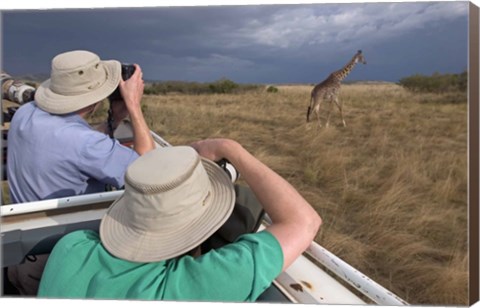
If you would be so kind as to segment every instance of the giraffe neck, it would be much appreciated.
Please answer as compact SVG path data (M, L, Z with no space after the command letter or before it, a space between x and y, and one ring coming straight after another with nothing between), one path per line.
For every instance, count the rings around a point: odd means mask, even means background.
M335 72L334 75L335 77L339 82L346 78L356 64L356 58L353 58L350 62L346 64L343 68Z

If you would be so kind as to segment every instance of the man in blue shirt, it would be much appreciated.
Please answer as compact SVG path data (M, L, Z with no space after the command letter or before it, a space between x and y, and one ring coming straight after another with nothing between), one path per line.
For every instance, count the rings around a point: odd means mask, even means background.
M137 64L135 74L125 82L121 78L121 63L115 60L101 61L97 55L87 51L73 51L58 55L52 61L51 78L40 85L35 94L35 100L19 108L11 122L8 138L7 171L11 198L14 203L34 201L103 191L106 183L118 188L123 186L123 177L127 166L140 155L154 148L154 143L142 113L140 103L144 88L141 69ZM100 102L111 94L119 86L124 102L115 103L120 112L114 112L116 125L129 114L134 134L134 149L123 146L103 133L91 128L84 118L92 113Z
M135 64L135 72L127 81L121 79L122 64L114 60L102 60L94 53L82 50L61 53L52 59L51 78L42 83L36 91L35 100L20 107L12 119L8 136L7 171L11 199L15 203L35 201L104 191L107 184L120 189L124 184L124 175L127 168L138 156L154 149L154 143L141 109L144 84L140 67ZM115 108L113 126L118 125L125 117L129 116L134 136L133 149L124 146L104 133L96 130L89 126L85 119L95 111L100 102L113 93L118 87L123 99L113 104ZM32 282L32 276L41 275L46 256L34 263L34 269L27 262L22 271L22 265L9 269L9 277L23 295L35 295L39 277L33 277L38 280Z

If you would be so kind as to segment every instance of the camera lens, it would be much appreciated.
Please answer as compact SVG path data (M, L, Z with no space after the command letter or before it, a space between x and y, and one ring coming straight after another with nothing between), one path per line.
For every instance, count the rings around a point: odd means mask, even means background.
M122 73L122 79L125 81L131 78L135 71L135 66L132 64L122 64L122 70L121 75Z
M221 161L215 162L227 173L233 184L238 179L240 175L233 165L226 159L219 160Z

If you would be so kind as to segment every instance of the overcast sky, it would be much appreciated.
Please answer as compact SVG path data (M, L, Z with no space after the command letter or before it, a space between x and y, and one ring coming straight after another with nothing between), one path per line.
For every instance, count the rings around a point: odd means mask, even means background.
M321 81L333 71L342 68L360 48L363 52L368 64L358 64L346 80L376 80L395 81L414 74L459 73L467 69L468 43L468 2L440 2L367 3L332 3L273 5L213 6L86 9L2 10L2 36L3 68L12 75L22 75L32 73L49 73L52 56L65 51L80 49L93 51L104 59L116 59L122 62L138 63L142 67L145 80L180 80L204 82L227 78L240 83L315 83Z

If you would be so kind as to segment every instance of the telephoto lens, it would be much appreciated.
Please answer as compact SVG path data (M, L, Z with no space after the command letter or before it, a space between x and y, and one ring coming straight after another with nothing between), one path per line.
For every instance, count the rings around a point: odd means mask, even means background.
M239 173L232 164L226 159L221 159L221 160L216 162L227 174L233 183L235 183L241 175Z
M33 87L19 80L15 80L8 74L2 71L0 74L0 79L2 87L2 98L21 105L28 102L33 101L36 89Z

